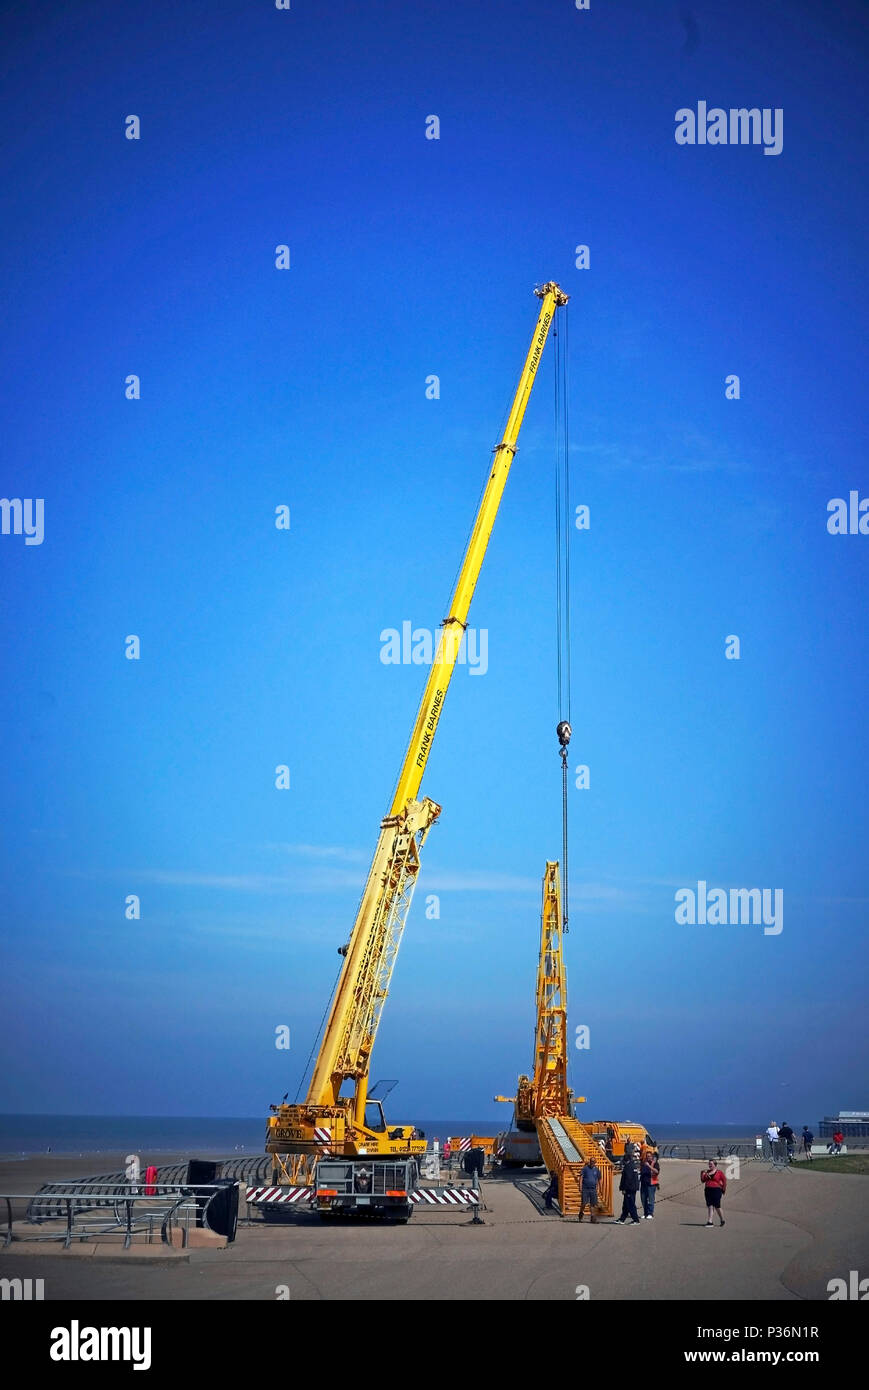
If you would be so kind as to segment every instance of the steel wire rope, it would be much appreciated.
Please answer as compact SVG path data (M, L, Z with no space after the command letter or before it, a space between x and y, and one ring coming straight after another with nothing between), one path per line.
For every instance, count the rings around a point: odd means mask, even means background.
M322 1036L326 1018L343 968L344 961L343 957L332 987L327 998L327 1003L325 1008L307 1060L299 1081L294 1098L294 1104L298 1102L299 1095L308 1072L313 1056L319 1045Z

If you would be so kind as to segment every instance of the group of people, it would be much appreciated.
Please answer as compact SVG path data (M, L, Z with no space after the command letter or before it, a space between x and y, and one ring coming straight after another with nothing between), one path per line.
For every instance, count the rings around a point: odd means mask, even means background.
M616 1224L637 1223L641 1220L653 1220L656 1196L660 1182L660 1162L657 1150L642 1145L638 1156L635 1143L627 1140L619 1186L623 1198L621 1215L616 1219ZM636 1206L636 1196L639 1191L644 1215L639 1216Z
M660 1163L658 1151L644 1143L640 1147L628 1139L626 1143L619 1185L622 1196L622 1211L615 1224L639 1224L640 1220L653 1220L660 1181ZM708 1161L699 1178L704 1188L707 1213L706 1227L713 1226L716 1215L722 1228L726 1223L720 1206L728 1184L726 1176L714 1159ZM601 1172L593 1157L583 1164L581 1175L579 1221L583 1220L587 1208L592 1223L596 1225ZM773 1120L765 1132L773 1157L785 1151L789 1164L794 1161L798 1138L786 1120L779 1125ZM472 1149L462 1154L463 1169L471 1177L482 1177L484 1158L483 1149ZM551 1210L558 1192L558 1174L553 1172L544 1195L545 1209ZM811 1162L814 1133L804 1124L801 1137L801 1151ZM840 1153L844 1139L842 1132L837 1130L828 1149L831 1154ZM448 1140L444 1145L444 1157L449 1167L451 1150ZM638 1215L636 1199L639 1192L643 1216Z
M797 1138L791 1126L785 1120L780 1125L773 1120L765 1131L773 1159L785 1152L789 1164L794 1162L797 1150ZM814 1140L814 1134L805 1124L802 1129L800 1152L810 1161L812 1160L812 1147ZM840 1153L844 1135L839 1133L834 1135L832 1145L828 1146L828 1153Z
M655 1201L660 1181L660 1162L657 1150L643 1144L638 1155L636 1145L631 1141L627 1141L620 1181L620 1190L623 1195L622 1214L617 1220L620 1225L629 1220L638 1223L641 1219L654 1220ZM587 1209L592 1224L596 1224L599 1201L600 1170L593 1157L585 1162L581 1171L579 1221L583 1220ZM558 1188L558 1176L554 1172L544 1196L545 1207L551 1210ZM643 1216L637 1215L636 1198L638 1191L641 1197Z
M627 1141L619 1184L622 1200L621 1214L615 1220L615 1224L638 1224L642 1220L654 1220L656 1198L660 1185L660 1160L657 1150L643 1144L638 1152L635 1143ZM721 1202L727 1186L726 1175L715 1160L709 1160L699 1177L704 1189L707 1212L706 1226L713 1226L716 1214L721 1228L726 1224L721 1209ZM583 1220L587 1208L592 1223L596 1224L599 1199L600 1170L593 1157L582 1166L581 1175L579 1221ZM552 1209L558 1189L558 1175L553 1173L544 1196L546 1209ZM636 1202L638 1192L641 1198L642 1215L638 1214Z
M660 1165L657 1151L642 1147L639 1158L639 1171L637 1170L634 1146L630 1143L626 1148L619 1186L623 1199L621 1215L616 1220L616 1224L637 1223L643 1219L654 1220L655 1201L660 1183ZM727 1186L727 1178L715 1159L711 1159L701 1173L700 1180L703 1185L707 1210L707 1227L714 1224L713 1216L717 1215L721 1227L725 1226L725 1219L721 1210L721 1202ZM639 1189L643 1210L642 1218L638 1215L636 1207L636 1194Z

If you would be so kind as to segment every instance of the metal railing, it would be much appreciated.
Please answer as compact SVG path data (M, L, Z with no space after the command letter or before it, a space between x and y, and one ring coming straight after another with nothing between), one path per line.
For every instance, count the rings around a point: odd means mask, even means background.
M724 1159L729 1157L752 1158L760 1154L754 1143L742 1142L727 1144L701 1142L689 1143L657 1144L657 1150L660 1158L683 1159L693 1160Z
M161 1242L171 1246L173 1229L182 1229L182 1246L187 1247L191 1222L211 1229L208 1218L210 1206L218 1194L225 1195L227 1185L202 1183L190 1184L116 1182L87 1179L80 1181L47 1183L36 1193L0 1193L6 1209L5 1246L9 1246L14 1238L13 1202L28 1202L24 1222L38 1228L50 1224L63 1226L47 1233L18 1236L28 1240L62 1240L65 1248L69 1248L74 1240L85 1240L91 1236L123 1233L125 1250L130 1247L134 1235L143 1234L148 1244L152 1243L159 1223Z

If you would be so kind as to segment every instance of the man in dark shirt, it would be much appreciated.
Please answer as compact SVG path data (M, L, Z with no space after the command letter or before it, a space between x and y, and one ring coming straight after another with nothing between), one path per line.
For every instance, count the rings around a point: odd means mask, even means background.
M807 1126L803 1126L802 1139L802 1150L806 1155L810 1162L812 1159L812 1146L814 1138L814 1134L809 1130Z
M600 1171L592 1156L585 1163L582 1170L581 1183L579 1221L583 1220L585 1207L588 1206L592 1225L597 1223L596 1213L598 1202L598 1188L600 1180Z
M639 1179L633 1161L628 1161L627 1154L622 1169L619 1189L623 1194L623 1203L621 1216L616 1220L616 1224L624 1224L629 1217L634 1224L639 1224L639 1218L636 1207L636 1194L639 1188Z
M788 1160L789 1164L793 1162L795 1141L795 1136L793 1130L785 1120L781 1126L779 1132L779 1141L785 1143Z

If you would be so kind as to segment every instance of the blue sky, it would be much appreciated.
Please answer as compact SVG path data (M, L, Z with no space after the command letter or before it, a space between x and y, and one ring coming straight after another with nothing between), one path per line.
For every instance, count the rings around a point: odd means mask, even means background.
M438 624L536 315L533 285L553 277L570 293L572 501L591 507L591 530L572 534L573 762L590 765L591 789L571 792L570 1024L591 1027L591 1049L573 1055L573 1081L596 1116L705 1121L791 1119L869 1105L864 1019L867 954L867 536L829 536L827 500L868 490L865 399L866 9L775 2L641 5L556 3L302 4L287 13L252 3L6 7L2 169L4 318L2 495L45 500L44 543L1 535L3 996L0 1107L9 1111L255 1115L296 1086L331 987L423 685L423 668L380 662L383 629ZM560 776L556 745L551 342L470 615L490 635L485 676L456 673L423 788L445 808L425 847L423 872L375 1051L373 1076L399 1077L392 1115L504 1116L490 1100L530 1064L541 873L560 850ZM784 149L676 145L674 113L698 103L783 109ZM676 925L673 894L697 884L784 889L784 927ZM124 900L140 894L142 921L125 921ZM291 1027L291 1053L273 1047L278 1024ZM290 791L274 789L276 765L290 765ZM440 920L425 919L425 894L440 895ZM290 532L274 529L277 505L291 507ZM141 637L141 661L124 659L129 633ZM741 637L741 660L724 659L727 635ZM128 373L141 377L141 400L124 398ZM124 139L128 114L141 117L141 140ZM741 399L725 400L727 374L740 375ZM275 246L290 245L290 270L275 269ZM576 245L590 245L591 269L575 268ZM440 140L424 138L428 115L440 116ZM425 399L428 375L440 376L440 400Z

